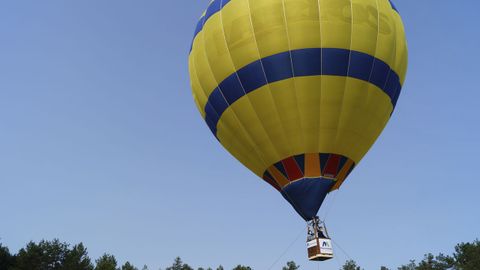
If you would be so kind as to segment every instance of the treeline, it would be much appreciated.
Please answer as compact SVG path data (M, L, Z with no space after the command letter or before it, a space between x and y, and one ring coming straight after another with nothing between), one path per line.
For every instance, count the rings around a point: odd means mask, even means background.
M150 270L145 264L142 268L138 268L129 262L119 265L115 257L109 254L105 254L93 261L89 256L87 250L82 243L73 246L59 241L60 240L46 241L45 240L38 243L32 242L28 243L25 248L20 249L16 254L12 254L8 248L0 243L0 270ZM406 264L395 269L401 270L480 270L480 241L477 240L471 243L464 243L458 244L455 248L455 252L451 255L438 254L440 255L427 254L421 261L417 262L413 260ZM176 258L171 266L165 268L164 270L195 270L194 268L183 262L180 258ZM340 270L364 270L361 266L357 265L354 261L350 260L345 263ZM299 265L292 261L281 268L283 270L296 270L301 269ZM250 266L237 265L233 270L253 270ZM226 270L221 265L215 268L197 268L197 270ZM383 265L379 270L392 270Z
M455 252L451 255L440 254L436 256L430 253L425 255L423 259L418 264L415 260L411 260L408 264L396 268L399 270L480 270L480 241L477 240L471 243L464 243L458 244L455 248ZM364 270L353 261L347 261L341 270ZM382 266L380 270L390 270L388 267Z
M12 254L7 247L0 244L0 270L150 270L145 264L142 268L138 268L129 262L120 265L114 256L106 253L94 261L89 256L86 248L82 243L72 246L56 239L52 241L47 241L43 240L38 243L32 242L28 243L25 248L20 249L16 254ZM164 270L195 270L194 268L185 263L178 257L174 261L171 266L164 268ZM282 269L289 270L296 270L299 268L294 262L290 262ZM205 268L201 267L196 270L226 270L221 265L215 268ZM253 270L248 266L238 265L232 270Z

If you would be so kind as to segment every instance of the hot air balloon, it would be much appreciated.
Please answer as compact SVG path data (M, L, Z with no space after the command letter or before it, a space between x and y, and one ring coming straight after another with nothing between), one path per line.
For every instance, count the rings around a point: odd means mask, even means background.
M390 0L213 0L200 18L196 28L189 56L189 70L193 96L200 113L216 139L240 162L282 194L309 226L308 246L310 260L325 260L333 257L330 240L317 214L327 194L338 189L374 143L386 125L394 110L405 78L407 65L407 46L403 24L399 12Z

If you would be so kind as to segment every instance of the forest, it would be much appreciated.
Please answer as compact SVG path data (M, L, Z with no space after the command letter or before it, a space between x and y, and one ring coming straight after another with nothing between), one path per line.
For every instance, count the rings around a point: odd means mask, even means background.
M0 243L0 270L227 270L222 266L193 268L179 257L174 259L171 266L167 266L159 269L151 269L146 265L139 267L133 265L128 261L122 264L118 262L114 255L109 254L105 254L94 260L89 257L86 247L81 243L73 245L55 239L50 241L44 240L37 243L32 241L28 243L16 253L12 253L7 246ZM412 260L404 265L393 268L389 268L381 265L380 270L480 270L480 241L476 240L469 243L461 243L456 245L454 253L449 255L441 254L436 255L429 253L424 255L423 259L419 261ZM349 260L338 270L371 270L369 269L364 269L353 260ZM286 270L303 270L302 266L290 260L285 266L277 269ZM239 264L231 270L254 270L251 266ZM388 266L388 261L383 263Z

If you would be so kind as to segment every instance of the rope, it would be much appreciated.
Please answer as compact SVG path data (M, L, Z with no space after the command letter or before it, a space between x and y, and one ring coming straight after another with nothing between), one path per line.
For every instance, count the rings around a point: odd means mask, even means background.
M334 256L334 258L338 266L338 269L342 269L342 264L338 258L336 257L338 256Z
M297 242L300 237L304 232L304 231L303 227L302 230L299 232L294 241L292 241L288 247L285 250L273 263L268 269L269 270L273 269L273 268L287 253L293 245Z
M325 223L326 220L333 207L336 198L338 193L341 191L339 190L337 190L333 195L332 201L329 203L326 209L326 211L324 215L324 217L321 221Z
M349 260L353 260L351 256L336 242L332 239L331 239L334 245L336 245L344 254Z

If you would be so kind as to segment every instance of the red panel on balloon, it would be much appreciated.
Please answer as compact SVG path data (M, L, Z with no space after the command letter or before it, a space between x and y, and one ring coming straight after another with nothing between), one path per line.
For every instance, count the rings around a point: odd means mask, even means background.
M299 166L293 157L290 157L290 158L283 160L282 163L287 173L288 177L290 181L296 180L302 178L303 178L303 174Z
M323 174L324 176L333 178L336 177L337 173L338 173L338 169L340 162L341 156L333 154L332 154L328 160L325 168Z

